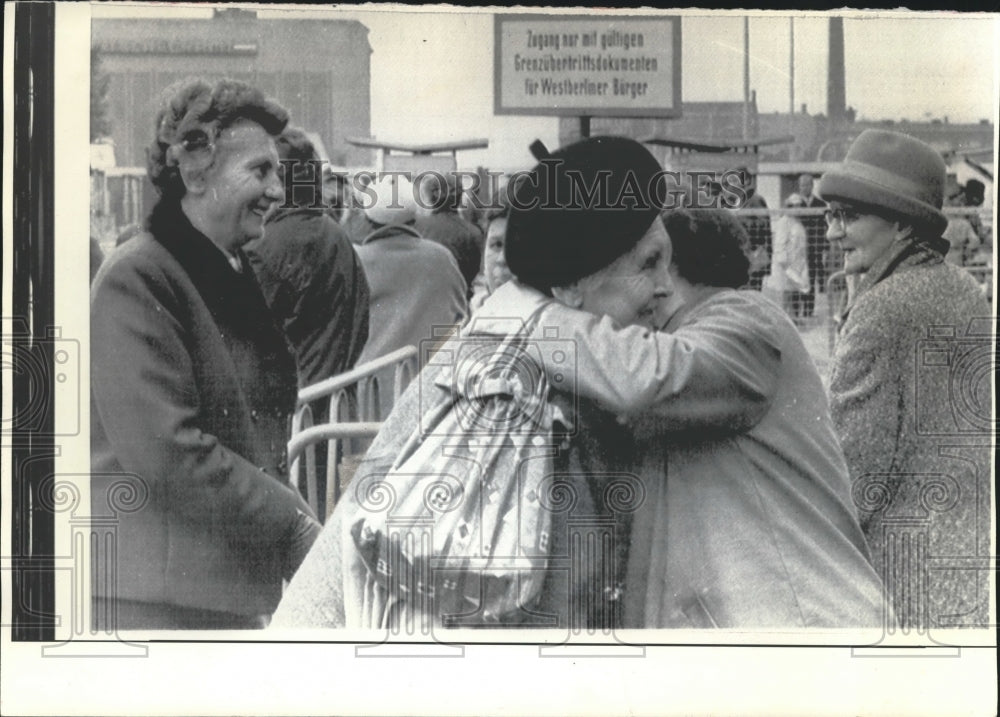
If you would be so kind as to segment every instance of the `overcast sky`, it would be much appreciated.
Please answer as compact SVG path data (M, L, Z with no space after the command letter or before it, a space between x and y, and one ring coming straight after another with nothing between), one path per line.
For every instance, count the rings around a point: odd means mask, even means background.
M302 9L303 15L358 19L370 28L372 133L382 139L400 141L440 141L482 136L491 138L490 150L461 155L461 165L513 166L532 162L525 146L537 136L553 147L557 142L557 120L550 117L493 116L493 22L491 13L441 9L403 10L374 5L363 9L338 7L334 10ZM845 19L846 102L864 119L903 118L922 120L947 116L951 122L975 122L982 118L993 119L997 108L998 48L1000 44L1000 16L879 12ZM743 95L743 22L741 14L685 14L682 23L682 94L685 101L740 101ZM786 14L769 13L750 17L750 79L761 112L789 111L790 17ZM810 113L826 112L827 20L821 13L795 15L795 108L805 103ZM178 14L207 17L211 10L181 6L129 7L102 4L93 8L95 17ZM260 16L275 16L277 11L267 9Z

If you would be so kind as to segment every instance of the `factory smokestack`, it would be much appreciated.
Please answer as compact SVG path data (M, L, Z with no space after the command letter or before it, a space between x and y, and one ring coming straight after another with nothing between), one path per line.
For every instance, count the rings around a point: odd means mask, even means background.
M831 120L842 120L846 114L844 41L843 26L843 17L829 18L829 45L827 115Z

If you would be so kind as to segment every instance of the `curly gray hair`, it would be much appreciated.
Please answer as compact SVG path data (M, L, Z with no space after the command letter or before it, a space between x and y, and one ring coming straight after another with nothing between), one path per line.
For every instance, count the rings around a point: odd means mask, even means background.
M289 119L287 110L276 102L268 98L258 89L241 81L224 79L213 82L198 78L189 78L172 84L163 91L155 122L155 139L147 150L147 172L152 183L163 198L179 199L186 193L179 167L181 160L193 162L195 167L206 169L212 164L215 154L215 142L221 132L240 120L249 120L257 123L269 134L276 137L285 129Z

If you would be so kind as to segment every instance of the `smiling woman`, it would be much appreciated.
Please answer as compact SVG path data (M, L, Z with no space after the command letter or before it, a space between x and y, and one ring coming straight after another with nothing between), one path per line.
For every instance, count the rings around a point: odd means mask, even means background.
M262 236L264 218L274 205L282 200L284 193L276 172L277 156L273 139L259 124L248 120L241 120L231 127L221 132L216 144L218 155L215 162L201 175L188 177L188 192L181 201L182 207L193 223L223 249L231 252L248 241Z
M274 138L287 124L287 112L251 86L239 82L188 80L166 89L149 158L148 175L160 194L142 232L114 252L95 277L91 298L92 494L95 515L113 506L122 474L136 476L149 500L118 518L119 559L117 576L100 574L94 581L95 614L100 627L180 629L261 627L277 603L283 578L289 579L319 529L307 505L287 483L285 460L286 424L296 398L295 370L282 333L276 328L240 247L263 232L264 216L282 197Z
M552 287L553 296L564 304L595 314L608 316L623 326L639 324L655 330L668 318L663 315L663 302L671 293L671 279L668 271L671 255L671 243L662 222L657 217L635 247L606 267L565 287Z

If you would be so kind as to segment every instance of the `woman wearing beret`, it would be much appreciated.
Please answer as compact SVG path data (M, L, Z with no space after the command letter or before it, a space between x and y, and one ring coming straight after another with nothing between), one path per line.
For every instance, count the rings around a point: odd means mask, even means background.
M288 485L285 456L288 422L296 400L295 366L280 330L274 325L241 246L263 234L265 215L283 198L274 139L288 123L286 111L243 82L186 80L166 89L149 155L149 176L160 195L143 232L116 249L97 274L91 292L92 493L93 515L115 518L117 574L95 555L99 570L93 584L97 622L105 628L190 629L262 627L280 597L283 579L289 579L320 528L302 498Z
M550 302L586 300L586 308L652 329L659 321L658 309L669 292L669 241L648 190L660 167L646 149L632 140L599 137L554 153L513 189L510 205L525 206L533 200L526 185L548 186L550 170L560 176L555 185L560 193L536 218L548 226L536 233L538 256L527 264L552 269L539 282L556 288L544 295L513 279L496 288L472 317L461 334L442 347L437 357L461 357L464 349L507 336L513 323L522 328ZM365 557L366 538L358 528L372 496L360 489L371 477L387 474L414 442L413 427L425 420L427 396L440 396L442 391L460 394L468 388L488 384L495 376L488 370L477 371L474 365L465 380L449 381L439 362L427 367L398 401L367 454L348 488L286 593L271 623L276 627L370 627L398 629L423 612L418 595L379 583L379 574L392 575L392 570ZM611 505L624 508L606 483L615 482L600 466L625 463L624 440L597 441L612 432L623 439L628 437L613 416L577 399L561 376L551 379L561 435L572 434L570 449L553 447L556 474L569 477L552 490L552 501L574 507L564 512L554 510L552 526L544 531L542 543L550 561L539 592L510 613L496 614L482 608L494 603L489 576L471 566L462 580L482 579L483 595L467 604L463 624L470 626L544 626L564 629L570 624L608 624L621 600L621 571L612 570L607 554L591 561L583 571L570 566L570 519L605 521L616 518ZM597 202L623 200L612 211L589 211L575 201L575 179L593 180L596 170L606 170L607 188ZM615 523L618 564L623 566L626 520ZM541 352L567 353L567 344L547 339L537 346ZM448 618L447 610L434 603L429 609L437 626ZM456 435L453 443L459 451L476 436ZM525 488L519 498L534 503L537 491ZM473 493L471 471L463 476L466 493ZM518 361L535 368L531 355L518 355ZM537 276L525 270L521 281L535 281ZM456 374L467 364L456 358ZM389 501L401 502L398 489ZM486 479L496 479L499 466ZM519 527L519 520L504 521ZM525 542L521 549L536 547Z
M670 229L661 221L660 166L644 146L623 138L597 137L563 148L538 165L516 189L507 232L506 259L516 279L499 288L472 319L498 322L502 317L537 318L532 330L568 436L555 465L575 511L563 523L553 518L548 581L525 613L553 617L548 626L705 627L777 627L878 625L882 618L881 590L851 506L844 461L834 436L818 375L787 316L769 301L730 290L747 280L746 236L735 219L718 210L701 223L689 214L671 219L683 235L687 281L672 267ZM359 503L345 501L339 528L329 524L293 581L274 619L280 625L373 625L362 616L374 599L412 605L411 596L375 593L348 526ZM424 375L396 407L365 460L394 460L406 438L401 422L414 423L414 395L434 384L435 376ZM597 548L558 574L561 557L573 554L573 526L586 521L612 525ZM655 331L669 319L677 325L677 336Z

